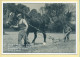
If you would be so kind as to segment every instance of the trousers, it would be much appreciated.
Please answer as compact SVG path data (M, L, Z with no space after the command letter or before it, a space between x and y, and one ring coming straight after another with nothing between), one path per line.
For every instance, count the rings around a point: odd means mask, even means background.
M25 30L20 30L18 34L18 44L21 45L22 45L22 37L24 41L24 44L25 46L28 41L28 38L26 33Z

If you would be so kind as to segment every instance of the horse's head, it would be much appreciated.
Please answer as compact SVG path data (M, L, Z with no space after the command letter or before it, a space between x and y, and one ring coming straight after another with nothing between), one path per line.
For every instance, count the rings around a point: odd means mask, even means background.
M14 15L15 14L11 12L9 15L9 16L6 22L6 25L11 26L12 24L13 19Z
M6 25L11 26L12 22L13 21L9 19L6 21Z

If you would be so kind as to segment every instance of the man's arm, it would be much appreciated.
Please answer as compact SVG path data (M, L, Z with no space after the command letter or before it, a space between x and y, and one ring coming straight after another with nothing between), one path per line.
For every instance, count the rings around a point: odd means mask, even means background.
M71 32L72 31L71 27L67 27L69 28L68 32Z
M11 25L10 28L18 28L18 25Z
M71 27L68 27L69 30L68 31L66 34L66 35L72 31Z
M72 30L70 26L70 28L70 33Z
M19 26L18 27L18 23L17 21L17 25L11 25L10 28L18 28Z
M25 28L26 32L28 28L28 25L25 19L23 19L23 23L26 25L26 30Z

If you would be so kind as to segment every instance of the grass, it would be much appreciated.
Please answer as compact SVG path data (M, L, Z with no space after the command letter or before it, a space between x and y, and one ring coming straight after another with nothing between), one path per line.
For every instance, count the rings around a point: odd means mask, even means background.
M25 48L26 47L21 47L17 46L18 40L18 32L6 32L6 35L3 35L3 53L76 53L76 34L71 34L70 36L70 40L65 42L63 41L64 35L61 33L46 33L47 35L47 44L45 46L41 43L43 43L43 35L40 33L38 33L38 36L35 42L35 45L28 46ZM28 37L30 42L32 42L33 38L34 38L34 34L32 33L30 33ZM55 38L54 39L54 40L51 39ZM22 42L23 44L23 39Z

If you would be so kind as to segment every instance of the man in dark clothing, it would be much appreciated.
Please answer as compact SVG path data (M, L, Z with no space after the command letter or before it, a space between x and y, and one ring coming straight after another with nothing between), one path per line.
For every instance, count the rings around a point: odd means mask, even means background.
M66 24L64 27L63 32L65 34L64 41L65 43L65 40L69 40L69 37L72 30L70 26Z

